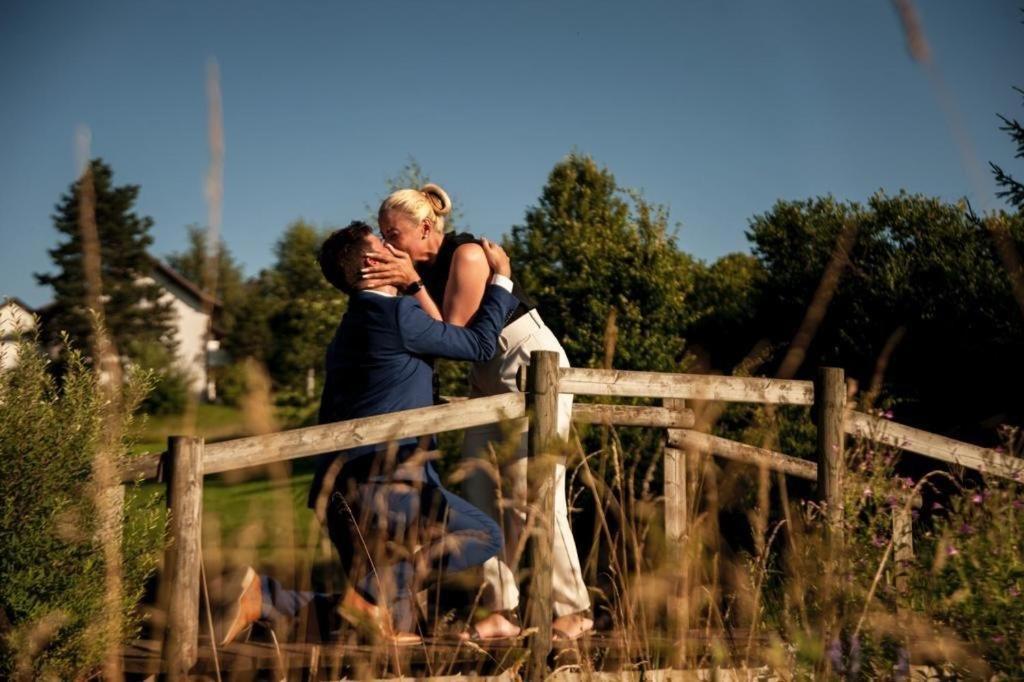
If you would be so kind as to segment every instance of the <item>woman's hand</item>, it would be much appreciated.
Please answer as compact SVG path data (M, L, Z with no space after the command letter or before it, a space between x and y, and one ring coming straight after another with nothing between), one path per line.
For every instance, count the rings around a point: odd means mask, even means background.
M361 270L364 288L373 288L390 285L403 289L408 286L420 280L420 276L416 271L409 255L396 249L389 244L385 244L385 251L376 250L368 252L364 255L371 259L371 264Z
M509 257L500 245L483 238L481 242L488 264L493 272L507 277L511 277L511 269Z

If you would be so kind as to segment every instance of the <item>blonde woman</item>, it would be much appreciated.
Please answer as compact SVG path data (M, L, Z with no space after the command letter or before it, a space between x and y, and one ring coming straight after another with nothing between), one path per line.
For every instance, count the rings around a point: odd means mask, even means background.
M392 193L380 205L378 220L388 253L374 253L377 262L363 270L368 286L390 284L417 298L425 311L446 322L464 327L478 311L490 274L483 249L473 235L445 232L445 217L451 213L451 200L439 185L428 184L419 189L403 189ZM470 374L470 398L517 391L516 379L519 368L528 363L532 350L558 351L562 367L569 365L564 349L540 316L532 300L514 279L513 293L520 303L507 320L498 341L498 352L490 361L474 364ZM523 431L514 460L503 472L511 481L518 512L505 515L505 552L484 564L486 604L493 612L470 627L470 638L493 639L514 636L520 631L513 621L520 594L512 571L524 519L521 504L525 498L527 435ZM590 602L569 522L565 486L565 466L556 468L555 535L553 571L554 629L555 639L574 640L594 627L589 614ZM497 517L493 481L479 471L465 483L466 496L473 504ZM463 445L463 457L485 457L489 443L500 443L503 434L497 424L468 430ZM558 435L568 438L573 396L564 394L559 398Z

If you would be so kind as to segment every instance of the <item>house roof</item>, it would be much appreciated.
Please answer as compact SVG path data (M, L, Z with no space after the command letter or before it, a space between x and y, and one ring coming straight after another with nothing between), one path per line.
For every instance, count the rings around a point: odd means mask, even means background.
M20 299L16 297L12 296L5 296L0 304L1 305L5 305L11 303L20 307L26 311L32 314L39 312L26 304Z
M155 270L174 283L192 295L200 302L206 304L211 304L215 309L223 306L220 300L204 291L200 287L163 261L151 255L150 260Z

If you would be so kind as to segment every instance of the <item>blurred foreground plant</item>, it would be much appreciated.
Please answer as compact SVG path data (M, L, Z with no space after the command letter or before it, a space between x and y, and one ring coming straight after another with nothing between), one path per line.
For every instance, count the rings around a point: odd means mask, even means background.
M68 353L66 367L58 386L48 369L48 360L32 339L20 343L16 366L0 374L0 616L0 677L68 679L82 678L96 671L109 651L134 635L141 623L135 608L147 577L154 571L162 538L162 520L154 500L127 492L122 539L123 616L115 642L103 622L106 566L103 557L92 469L107 418L101 374L94 372L77 349ZM128 433L134 410L149 387L149 374L133 373L125 383L119 415L120 433ZM128 456L129 443L123 441L115 457L118 464Z

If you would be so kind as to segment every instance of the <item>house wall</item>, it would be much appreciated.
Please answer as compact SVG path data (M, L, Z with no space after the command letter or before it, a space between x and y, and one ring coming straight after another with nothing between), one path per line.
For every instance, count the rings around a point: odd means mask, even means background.
M18 334L33 330L35 326L35 319L31 313L16 303L7 302L0 304L0 371L16 365L17 359L17 340Z
M154 279L164 290L159 301L170 303L173 313L175 328L175 338L177 342L176 357L178 364L188 374L191 390L200 396L206 391L207 377L204 346L209 317L204 311L195 296L183 289L173 281L154 273Z

